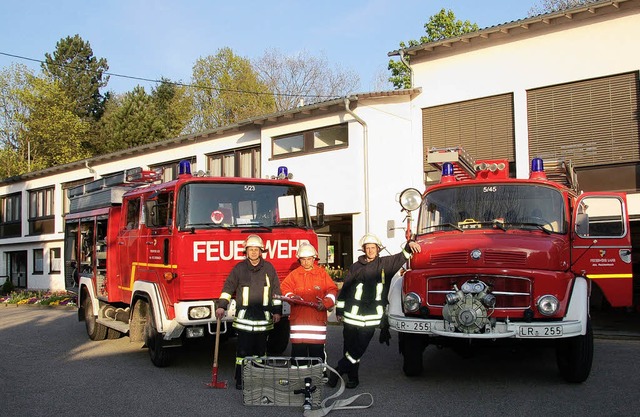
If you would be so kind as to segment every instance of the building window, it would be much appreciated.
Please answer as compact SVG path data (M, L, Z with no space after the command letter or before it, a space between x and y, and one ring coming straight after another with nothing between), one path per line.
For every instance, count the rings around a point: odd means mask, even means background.
M33 252L33 273L36 274L43 274L43 250L41 249L34 249Z
M260 147L248 148L225 152L212 154L208 156L208 166L210 175L214 176L227 177L259 178L261 175L261 156Z
M18 237L21 236L21 193L14 193L16 194L7 195L0 197L0 238Z
M639 107L638 96L640 82L638 76L638 71L634 72L545 87L527 91L527 114L529 137L529 149L531 157L540 157L551 160L563 159L570 160L578 168L627 163L636 163L640 158L638 116ZM634 175L627 184L633 190L637 180Z
M191 169L191 173L195 173L197 169L196 161L196 157L186 157L178 160L167 162L162 164L152 165L148 167L151 169L163 168L163 173L161 181L165 182L173 180L177 178L179 174L179 166L180 162L185 160L190 162Z
M272 145L272 154L274 158L291 156L295 155L343 148L348 146L348 132L347 123L333 126L321 128L273 138Z
M34 235L53 233L55 224L54 217L54 187L53 187L30 191L29 192L29 234Z
M515 175L515 142L513 108L513 95L509 93L431 107L422 109L424 162L425 182L430 183L440 181L440 171L428 163L426 153L433 148L444 148L462 146L473 159L509 159L509 173Z
M60 273L62 268L61 249L59 248L51 248L50 251L49 259L50 263L49 267L50 273Z

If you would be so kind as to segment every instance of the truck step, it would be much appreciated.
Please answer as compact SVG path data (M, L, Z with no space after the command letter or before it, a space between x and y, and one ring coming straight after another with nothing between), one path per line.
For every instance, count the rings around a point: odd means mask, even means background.
M126 334L129 330L129 325L130 324L119 321L107 318L98 318L97 317L96 322L110 328L112 328L124 334Z

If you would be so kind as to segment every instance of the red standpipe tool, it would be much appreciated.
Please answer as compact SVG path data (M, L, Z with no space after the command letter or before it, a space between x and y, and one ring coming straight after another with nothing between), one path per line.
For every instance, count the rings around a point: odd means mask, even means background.
M318 307L318 303L316 303L309 301L305 301L305 300L288 297L277 294L273 296L274 299L278 299L284 301L285 301L291 304L295 304L307 306L312 307Z
M215 342L214 355L212 373L212 381L206 385L212 388L223 389L227 388L227 381L218 381L218 357L219 345L220 333L221 319L217 317L217 322Z

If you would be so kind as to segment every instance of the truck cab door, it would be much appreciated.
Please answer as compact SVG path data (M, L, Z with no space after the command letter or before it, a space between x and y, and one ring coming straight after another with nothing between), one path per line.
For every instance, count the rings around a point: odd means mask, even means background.
M135 267L139 260L139 250L140 204L140 198L126 199L123 203L123 222L117 238L118 250L119 280L119 288L123 291L132 291L135 278Z
M632 305L633 291L633 281L631 255L632 251L629 219L625 193L618 193L593 192L582 194L577 198L572 221L572 256L573 270L577 272L585 272L587 277L601 289L605 297L612 307L624 307Z

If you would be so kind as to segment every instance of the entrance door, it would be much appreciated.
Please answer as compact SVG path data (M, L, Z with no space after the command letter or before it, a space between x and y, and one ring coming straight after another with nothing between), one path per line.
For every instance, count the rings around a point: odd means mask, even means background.
M27 251L17 251L13 252L8 252L8 264L9 278L14 285L19 288L27 288Z

